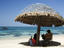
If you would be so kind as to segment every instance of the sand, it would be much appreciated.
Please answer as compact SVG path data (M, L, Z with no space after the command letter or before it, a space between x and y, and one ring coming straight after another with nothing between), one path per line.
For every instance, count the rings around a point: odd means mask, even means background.
M30 37L26 36L26 37L12 38L6 39L0 39L0 48L64 48L64 35L60 34L61 35L53 35L53 39L51 40L59 42L62 44L58 46L52 46L42 47L44 46L40 47L39 46L37 47L27 46L22 44L18 44L24 42L28 42L28 41ZM41 37L40 40L42 40Z

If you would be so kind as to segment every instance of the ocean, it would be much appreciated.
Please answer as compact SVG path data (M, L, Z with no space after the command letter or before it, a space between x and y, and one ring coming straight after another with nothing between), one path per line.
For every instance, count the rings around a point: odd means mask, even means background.
M0 38L7 38L12 37L10 38L14 37L27 36L33 36L37 31L37 27L9 27L5 26L7 27L1 26L0 27ZM60 34L64 34L64 27L60 26L61 27L41 27L40 35L45 34L46 34L46 32L49 28L53 34L56 35Z

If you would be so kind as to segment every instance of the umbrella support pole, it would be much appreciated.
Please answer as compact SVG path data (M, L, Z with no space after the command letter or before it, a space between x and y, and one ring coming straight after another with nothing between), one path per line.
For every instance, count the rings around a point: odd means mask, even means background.
M40 33L40 25L38 25L37 30L37 37L36 44L39 45Z

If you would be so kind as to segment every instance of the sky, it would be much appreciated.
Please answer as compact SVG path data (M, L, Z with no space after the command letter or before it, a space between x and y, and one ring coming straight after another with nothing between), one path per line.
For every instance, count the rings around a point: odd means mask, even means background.
M64 0L0 0L0 26L29 26L31 25L21 23L19 22L15 22L14 20L17 15L21 14L22 10L29 5L37 3L42 3L47 5L51 7L57 11L60 15L64 17Z

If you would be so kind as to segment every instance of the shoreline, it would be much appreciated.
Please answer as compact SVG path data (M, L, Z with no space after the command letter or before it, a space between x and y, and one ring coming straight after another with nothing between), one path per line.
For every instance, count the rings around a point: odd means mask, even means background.
M7 39L17 39L26 38L30 38L31 37L31 35L20 36L16 37L12 35L7 36L9 35L5 36L1 36L0 39L0 40ZM60 35L58 36L64 36L64 34L53 34L53 37L56 36ZM40 36L40 41L42 38L40 34ZM32 38L33 36L32 34Z

